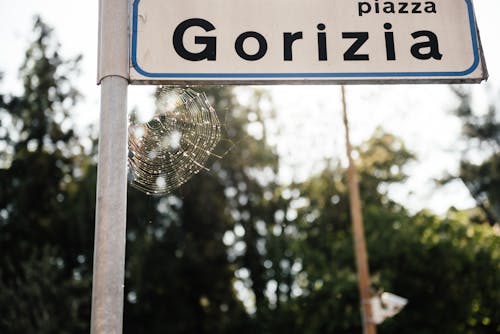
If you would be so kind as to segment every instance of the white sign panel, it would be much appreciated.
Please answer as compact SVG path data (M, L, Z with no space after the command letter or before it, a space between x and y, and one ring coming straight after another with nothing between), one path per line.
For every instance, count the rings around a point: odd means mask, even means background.
M131 64L130 78L132 83L239 83L247 84L270 83L352 83L437 82L479 82L487 77L471 0L384 0L135 0L132 7Z

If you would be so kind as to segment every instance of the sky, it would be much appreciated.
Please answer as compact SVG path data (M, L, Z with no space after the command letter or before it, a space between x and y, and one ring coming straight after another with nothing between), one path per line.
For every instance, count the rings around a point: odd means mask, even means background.
M457 181L435 192L432 180L456 171L463 143L460 139L460 121L450 114L457 102L446 85L392 85L388 86L347 86L347 100L353 143L358 144L367 139L377 127L381 126L387 131L401 137L408 148L418 156L418 160L407 168L410 178L406 184L390 188L389 192L392 198L402 203L414 211L427 208L442 214L450 206L466 208L474 205L464 185ZM60 42L62 57L73 57L82 53L81 75L76 84L85 96L84 102L76 107L76 124L97 123L99 114L99 88L96 84L98 1L50 0L0 0L0 40L3 46L0 55L0 71L5 75L0 85L0 92L21 92L17 73L32 37L31 31L34 15L40 14L45 21L55 29L55 35ZM326 157L341 157L345 154L340 109L340 88L336 86L270 86L264 88L272 93L278 117L277 122L280 134L276 141L285 165L280 176L284 180L301 180L320 168ZM475 0L474 4L490 78L487 84L498 90L500 86L500 42L498 38L500 5L499 0ZM152 87L131 86L129 90L129 108L152 109L153 102L150 97ZM486 98L483 92L486 84L472 86L476 94L475 102L478 110L484 110Z

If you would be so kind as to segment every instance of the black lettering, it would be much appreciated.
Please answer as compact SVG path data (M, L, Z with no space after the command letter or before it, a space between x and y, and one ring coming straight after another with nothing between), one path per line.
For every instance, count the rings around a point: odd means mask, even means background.
M437 60L441 60L443 55L439 51L439 45L437 36L431 31L421 30L423 31L418 31L411 34L411 36L415 39L422 37L427 37L428 41L424 42L416 43L411 47L411 53L415 58L425 60L432 58ZM428 52L422 52L422 49L428 49Z
M404 2L399 2L399 12L397 13L409 13L407 7L408 7L408 3Z
M426 3L425 1L425 6L424 11L427 13L436 13L436 6L434 2L428 1Z
M326 61L327 59L327 50L326 37L326 33L322 32L318 32L317 36L318 40L318 59L321 61ZM321 23L316 27L321 31L325 29L325 25Z
M394 39L394 35L392 31L387 31L385 32L385 36L386 52L387 60L396 60L395 50ZM388 30L392 28L392 25L389 23L385 23L384 26L385 29Z
M371 10L371 5L367 2L359 2L358 5L358 16L363 16L363 14L366 14L370 12Z
M201 27L207 32L215 30L215 27L208 21L198 18L194 18L183 21L179 24L174 31L173 38L173 45L176 52L179 56L187 60L194 61L207 60L212 61L216 60L216 37L205 37L195 36L195 44L205 45L205 48L201 51L196 53L188 51L185 47L183 40L184 35L187 30L192 27Z
M253 61L261 59L265 55L267 51L267 42L263 35L253 31L248 31L250 32L245 32L239 35L236 40L235 45L235 49L237 53L241 58L249 61ZM256 53L252 55L247 53L244 49L243 45L246 39L253 38L257 40L259 47Z
M303 38L303 33L301 32L297 32L295 33L284 33L284 60L286 61L290 61L293 59L293 55L292 46L294 42L295 41Z
M390 2L384 2L384 6L383 9L384 13L395 13L395 8L394 3Z
M416 13L418 14L422 13L421 8L420 10L421 4L422 3L416 2L412 2L413 10L412 8L412 13Z
M349 49L344 53L344 60L351 60L360 61L369 60L369 54L355 54L364 44L368 40L369 36L368 32L342 32L342 38L347 39L351 39L352 38L356 39Z

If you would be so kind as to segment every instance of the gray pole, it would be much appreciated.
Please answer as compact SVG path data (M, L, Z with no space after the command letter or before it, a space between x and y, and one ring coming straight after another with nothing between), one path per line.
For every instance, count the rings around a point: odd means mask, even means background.
M94 263L92 297L91 334L122 334L124 289L125 244L126 220L127 160L127 98L128 76L128 20L129 0L99 0L99 56L98 81L101 85L101 100L99 141L95 232L94 251Z

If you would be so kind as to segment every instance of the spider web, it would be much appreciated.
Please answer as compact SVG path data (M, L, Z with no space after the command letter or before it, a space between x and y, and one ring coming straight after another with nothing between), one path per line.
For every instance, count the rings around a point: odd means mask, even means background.
M164 87L160 89L158 96L158 109L154 117L146 123L133 124L129 125L129 155L128 159L129 173L129 183L134 187L150 195L162 195L170 192L186 182L201 170L209 170L205 166L207 159L211 156L214 149L221 137L221 126L214 109L208 102L206 95L190 89Z

